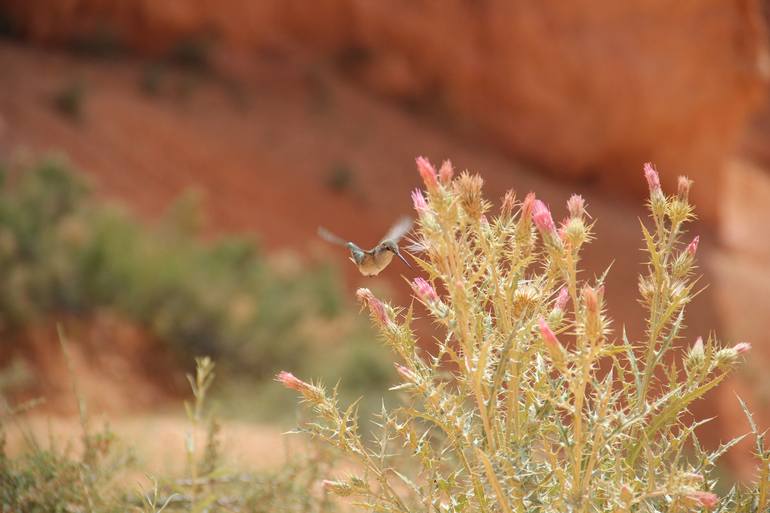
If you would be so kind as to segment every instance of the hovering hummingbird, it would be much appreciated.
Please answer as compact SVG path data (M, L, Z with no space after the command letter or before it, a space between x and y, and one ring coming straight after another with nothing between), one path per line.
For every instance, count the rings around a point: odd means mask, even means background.
M364 276L376 276L390 264L394 255L398 257L411 269L411 266L399 251L398 242L408 233L412 226L412 220L405 216L398 220L378 244L372 249L364 250L354 243L345 240L335 235L323 227L318 227L318 235L329 242L346 247L351 253L350 259Z

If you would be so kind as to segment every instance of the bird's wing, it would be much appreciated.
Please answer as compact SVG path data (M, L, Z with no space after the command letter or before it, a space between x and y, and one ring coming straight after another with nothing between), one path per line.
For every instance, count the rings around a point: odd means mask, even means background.
M402 238L411 230L413 223L412 219L408 216L404 216L397 221L383 238L380 242L387 240L391 240L396 243Z
M403 249L410 253L414 254L418 254L427 251L427 249L424 242L423 242L411 237L406 238L407 245Z
M317 231L319 236L328 242L339 245L344 246L348 243L344 240L323 227L319 227Z

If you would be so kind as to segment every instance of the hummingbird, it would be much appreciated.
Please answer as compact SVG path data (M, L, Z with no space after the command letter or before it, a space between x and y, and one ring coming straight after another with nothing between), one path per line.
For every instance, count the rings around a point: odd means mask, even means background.
M341 238L322 227L317 228L319 236L331 243L346 247L350 252L350 260L355 264L362 275L367 276L376 276L390 264L394 255L401 259L407 267L411 268L411 266L399 251L398 242L408 233L412 226L412 219L405 216L398 220L376 246L368 250L364 250L354 243Z

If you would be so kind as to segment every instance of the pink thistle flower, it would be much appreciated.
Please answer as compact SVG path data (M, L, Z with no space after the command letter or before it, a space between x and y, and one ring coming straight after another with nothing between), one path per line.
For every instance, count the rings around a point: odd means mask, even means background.
M529 192L521 206L521 219L529 220L531 218L534 207L536 201L536 196L534 192Z
M573 194L570 198L567 203L567 207L571 217L575 218L579 218L583 216L585 212L585 201L582 196L577 194Z
M411 370L405 366L397 363L394 363L397 372L406 380L412 382L417 381L417 377L415 373Z
M750 343L746 342L742 342L737 344L733 347L733 350L738 354L742 354L746 353L751 350L752 346Z
M551 234L555 234L556 228L550 211L546 205L541 200L535 200L532 210L532 219L538 229L544 234L548 233Z
M555 303L555 308L563 311L569 301L569 292L566 286L563 286L560 290Z
M651 193L659 192L661 191L661 187L658 173L654 167L653 164L648 162L644 164L644 174L648 184L649 189Z
M720 498L715 494L711 492L702 491L698 490L699 491L692 491L687 493L686 496L696 502L701 506L710 509L714 508L717 504Z
M387 324L390 320L386 311L384 303L374 296L368 288L359 288L356 293L357 299L369 308L371 316L381 325Z
M309 391L314 387L308 383L303 381L296 377L290 372L284 371L280 371L276 376L275 380L283 385L287 388L303 393Z
M414 207L417 212L423 212L428 210L428 205L423 195L421 190L417 189L412 191L411 196L414 206Z
M540 331L545 343L549 347L549 351L552 348L560 348L561 346L559 342L554 333L548 325L544 318L541 317L538 321Z
M438 296L435 290L428 281L420 277L414 279L412 285L413 289L420 300L426 303L434 302L438 300Z
M421 156L416 159L418 170L426 186L430 191L435 190L438 185L437 177L437 173L434 167L427 158Z
M454 172L453 166L451 160L446 159L442 164L438 172L439 178L442 184L447 185L452 181Z
M694 257L697 251L699 242L699 236L695 236L688 246L687 245L686 252L692 257Z

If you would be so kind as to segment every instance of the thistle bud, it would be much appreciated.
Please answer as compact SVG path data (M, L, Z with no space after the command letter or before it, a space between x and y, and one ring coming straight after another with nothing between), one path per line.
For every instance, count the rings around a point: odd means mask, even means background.
M564 311L569 300L569 294L566 286L561 288L554 303L553 308L549 314L547 320L550 326L559 326L564 318Z
M585 201L582 196L577 194L573 194L569 199L567 203L567 207L571 218L581 218L585 213Z
M446 159L442 164L440 168L438 173L440 182L445 185L449 184L452 181L454 172L451 160Z
M560 289L560 290L555 303L555 308L564 311L566 306L569 301L569 293L568 288L565 286Z
M685 369L688 374L693 374L699 371L702 367L705 361L705 351L702 337L698 337L688 353L685 362Z
M750 343L746 342L742 342L737 344L733 347L733 349L738 355L747 353L747 352L751 350L752 346Z
M550 211L546 205L541 200L535 200L532 210L532 218L534 223L542 235L556 236L556 228Z
M599 303L600 299L597 290L591 287L585 286L582 290L582 294L587 313L591 316L597 316L600 308Z
M415 210L419 213L421 213L428 210L428 205L423 195L421 190L417 189L412 191L411 196L414 206Z
M571 217L563 223L559 231L559 235L560 239L574 249L579 249L586 239L586 228L582 217Z
M540 332L547 350L553 362L557 368L563 368L564 362L564 349L545 320L541 317L538 322Z
M715 363L718 368L728 368L734 366L737 362L738 358L738 354L734 348L722 348L715 353L714 359Z
M312 385L299 379L290 372L284 371L280 371L276 376L275 380L283 385L287 388L300 392L310 389Z
M691 257L695 257L696 252L697 252L699 241L699 236L695 236L686 249L687 254Z
M678 199L686 203L688 200L690 189L693 182L688 177L684 176L679 176L678 179L677 195Z
M620 491L620 498L622 502L626 505L630 505L632 502L634 497L633 492L631 488L628 484L623 484Z
M308 400L319 404L324 399L322 389L304 381L296 377L291 373L286 371L281 371L276 375L275 380L287 388L294 390L300 393Z
M425 185L429 191L433 191L438 187L437 173L434 167L427 158L421 156L416 159L416 163L420 174Z
M644 164L644 173L650 192L653 196L657 194L662 192L658 173L652 164L648 162Z
M501 213L502 217L507 218L511 216L514 208L516 195L513 189L509 189L505 194L502 203L501 209Z
M718 504L719 498L717 495L711 492L702 491L698 490L693 490L695 491L690 491L685 494L685 497L695 505L703 507L707 509L713 509Z
M528 223L531 218L535 203L537 201L535 193L529 192L525 198L522 204L520 214L520 219L524 220Z
M406 381L411 382L417 382L417 375L413 371L406 367L400 364L394 363L396 370Z
M424 303L432 303L438 300L438 296L435 290L428 281L420 277L413 279L412 288L419 299Z
M361 288L357 290L356 295L359 301L360 302L369 308L371 316L377 323L383 326L391 322L384 304L372 294L370 290L366 288Z

